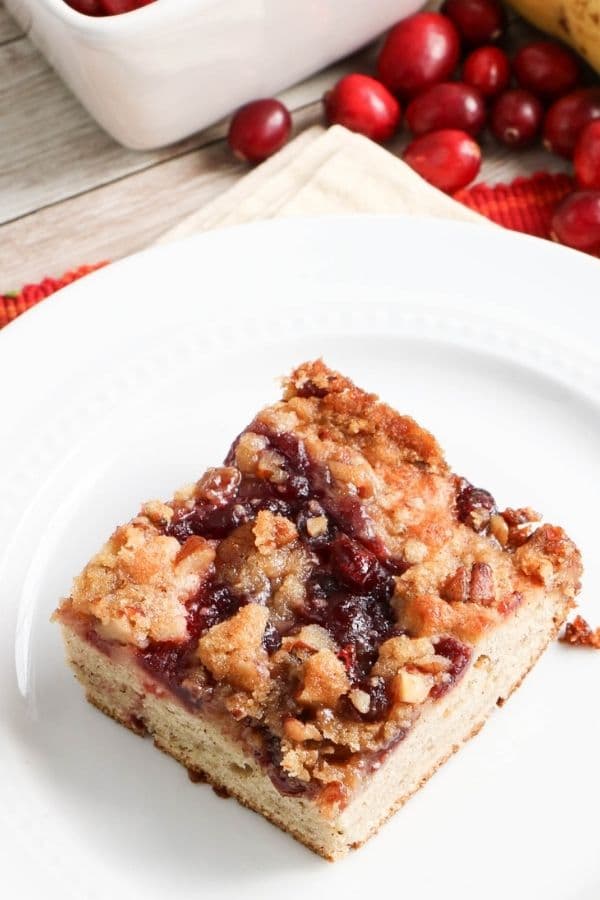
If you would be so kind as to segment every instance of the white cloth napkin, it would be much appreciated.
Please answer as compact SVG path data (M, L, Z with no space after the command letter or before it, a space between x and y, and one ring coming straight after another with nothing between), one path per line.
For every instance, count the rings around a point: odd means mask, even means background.
M399 213L435 216L451 219L490 223L483 217L428 184L401 160L377 144L340 126L324 127L314 126L299 135L278 153L246 175L224 193L162 235L158 244L214 228L274 217L353 213Z

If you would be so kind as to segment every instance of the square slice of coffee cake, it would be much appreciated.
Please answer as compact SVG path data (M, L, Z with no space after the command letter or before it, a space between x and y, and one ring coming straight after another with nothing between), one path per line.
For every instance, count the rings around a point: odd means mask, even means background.
M85 568L54 616L62 627L69 661L92 704L130 728L151 735L158 747L326 857L334 860L365 841L452 753L477 732L495 706L510 695L558 631L578 589L581 569L579 552L560 527L541 523L529 508L498 510L492 495L452 473L432 435L318 361L301 365L285 383L283 399L262 411L235 440L224 462L166 502L148 501L134 519L119 527Z

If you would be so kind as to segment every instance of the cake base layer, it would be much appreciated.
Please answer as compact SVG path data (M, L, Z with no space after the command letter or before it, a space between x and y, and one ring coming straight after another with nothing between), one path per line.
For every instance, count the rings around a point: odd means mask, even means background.
M151 734L157 747L175 758L191 771L204 774L206 780L273 822L323 857L334 861L365 842L461 745L478 732L496 705L502 703L521 682L550 641L557 635L569 609L570 601L559 595L545 595L540 591L501 626L482 638L475 647L473 660L461 681L441 699L428 703L409 734L372 773L365 775L364 783L345 808L333 818L326 818L318 804L307 797L281 795L260 763L242 749L241 745L212 722L186 709L182 704L155 685L136 665L110 658L64 623L63 630L69 661L89 700L105 713L136 732Z

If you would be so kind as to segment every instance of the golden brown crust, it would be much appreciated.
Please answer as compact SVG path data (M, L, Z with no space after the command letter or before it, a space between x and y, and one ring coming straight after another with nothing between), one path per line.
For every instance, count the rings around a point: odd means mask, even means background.
M285 382L284 398L287 402L299 397L304 398L308 384L314 384L322 396L311 403L312 410L316 410L319 427L328 427L338 434L341 443L356 443L368 460L379 462L384 458L386 462L391 461L391 455L424 463L433 470L445 473L447 468L442 451L434 437L409 417L400 415L390 407L379 401L377 395L365 392L355 386L351 380L340 374L329 369L321 359L300 365Z

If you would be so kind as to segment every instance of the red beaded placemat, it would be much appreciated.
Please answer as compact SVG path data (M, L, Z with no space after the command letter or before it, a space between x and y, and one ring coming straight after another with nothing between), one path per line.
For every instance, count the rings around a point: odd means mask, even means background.
M495 222L510 229L545 238L550 237L550 220L557 202L573 189L573 179L564 173L555 174L540 173L528 178L518 178L510 184L499 184L492 186L478 184L457 193L456 199ZM46 278L40 283L26 285L18 292L0 295L0 329L22 313L61 288L106 264L101 262L82 266L57 278Z
M513 230L544 238L550 238L550 225L553 212L558 202L574 188L574 182L571 176L564 173L539 173L528 178L520 177L509 184L499 184L491 186L481 183L458 192L455 198L472 209L486 216L496 223Z

